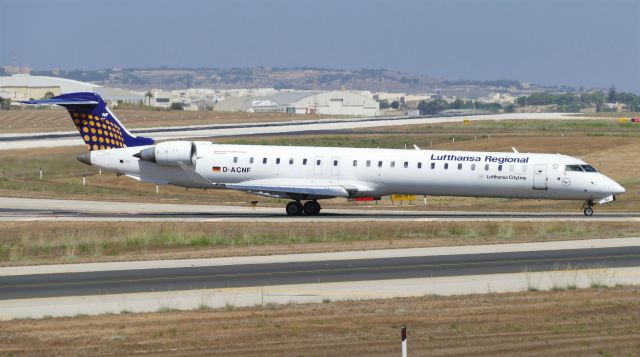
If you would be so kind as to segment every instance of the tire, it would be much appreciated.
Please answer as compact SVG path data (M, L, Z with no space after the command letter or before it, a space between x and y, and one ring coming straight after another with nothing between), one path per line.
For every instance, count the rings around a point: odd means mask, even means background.
M311 216L318 215L321 209L321 208L320 204L315 201L309 201L304 204L304 213Z
M295 202L289 202L286 206L286 212L288 216L298 216L302 214L303 213L303 209L302 205L298 202L293 201Z
M593 209L590 207L588 207L584 209L584 212L583 210L585 216L592 216L593 214Z

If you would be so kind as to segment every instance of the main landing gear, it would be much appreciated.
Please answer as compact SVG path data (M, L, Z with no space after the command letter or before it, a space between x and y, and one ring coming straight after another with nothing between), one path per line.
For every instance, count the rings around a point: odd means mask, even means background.
M286 211L287 215L292 216L297 216L305 214L311 216L318 215L321 209L320 204L316 200L312 201L307 201L304 205L299 201L293 201L288 203L286 207Z
M592 200L586 200L582 207L584 215L587 216L592 216L593 214L593 208L592 208L594 204Z

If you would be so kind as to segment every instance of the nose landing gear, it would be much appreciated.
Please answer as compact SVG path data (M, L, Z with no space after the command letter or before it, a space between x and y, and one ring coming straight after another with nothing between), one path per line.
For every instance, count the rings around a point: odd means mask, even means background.
M318 215L321 209L320 204L316 201L307 201L303 206L300 201L293 201L288 203L286 207L286 211L287 215L292 216L299 216L304 214L306 215L313 216Z
M586 200L582 207L583 212L585 216L592 216L593 214L593 204L594 204L592 200Z

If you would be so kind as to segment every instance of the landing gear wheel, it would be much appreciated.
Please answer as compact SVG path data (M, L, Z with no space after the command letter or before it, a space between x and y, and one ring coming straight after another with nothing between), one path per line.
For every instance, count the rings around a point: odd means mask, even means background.
M292 216L297 216L302 215L303 211L303 207L301 203L297 201L292 201L294 202L289 202L286 206L286 211L287 215Z
M587 216L591 216L593 215L593 211L592 207L586 207L583 211L584 215Z
M320 204L316 201L309 201L304 204L304 213L307 215L313 216L314 215L318 215L321 209L321 208Z
M593 214L593 210L592 205L593 207L594 203L593 201L589 199L590 200L585 201L582 207L584 215L587 216L592 216Z

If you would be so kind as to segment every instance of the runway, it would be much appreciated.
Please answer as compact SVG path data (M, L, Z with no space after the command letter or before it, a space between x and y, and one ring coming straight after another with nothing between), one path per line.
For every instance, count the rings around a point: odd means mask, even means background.
M424 222L435 221L575 221L640 222L640 212L597 212L591 217L586 217L580 212L512 212L490 211L441 211L419 210L403 207L364 207L323 209L319 216L306 216L290 217L285 214L283 207L258 207L254 209L248 206L203 205L119 202L20 198L0 197L0 221L14 222L18 221L97 222L256 222L347 222L392 221Z
M243 287L356 281L461 276L483 274L496 274L549 271L561 269L575 269L595 267L634 267L640 265L640 246L587 249L549 250L536 251L426 256L318 261L192 267L141 269L53 274L0 276L0 300L15 299L150 292L161 292L181 290Z
M326 119L303 121L260 123L229 124L165 127L138 129L131 129L133 133L141 134L160 140L224 137L228 136L263 135L308 132L328 130L341 130L408 125L459 122L465 120L551 120L574 119L578 117L560 113L511 113L509 114L499 114L468 116L408 117L380 117L366 118ZM50 132L21 134L0 134L0 150L55 147L66 146L83 146L84 142L76 132L69 131L52 133Z
M30 210L9 210L0 208L0 221L83 222L257 222L263 223L272 222L364 222L373 221L386 222L399 221L414 222L447 221L453 222L460 221L474 222L489 221L501 222L506 221L519 222L550 221L600 222L640 222L640 214L632 212L610 213L603 213L588 218L577 212L573 214L555 212L544 213L508 212L444 212L426 211L422 212L410 211L406 212L383 210L377 212L368 210L346 209L327 209L317 216L288 217L284 212L269 213L258 211L249 211L245 213L211 213L203 212L181 213L177 212L121 213L94 213L68 210L64 211Z

